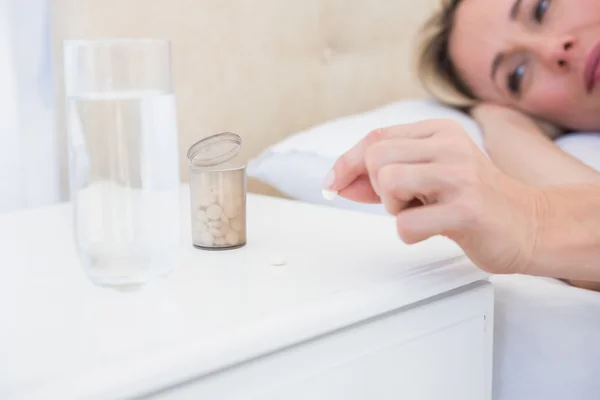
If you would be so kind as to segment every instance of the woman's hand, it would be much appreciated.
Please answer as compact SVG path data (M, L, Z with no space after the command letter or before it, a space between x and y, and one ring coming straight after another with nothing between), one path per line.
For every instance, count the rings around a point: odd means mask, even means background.
M338 159L325 183L325 189L337 191L340 196L359 202L368 203L382 202L389 213L397 217L397 232L406 243L415 243L436 235L443 235L456 242L480 268L493 273L517 273L526 267L535 251L536 239L539 235L537 223L538 206L541 202L541 192L535 188L524 185L504 175L488 160L458 123L451 120L433 120L381 129L373 132Z

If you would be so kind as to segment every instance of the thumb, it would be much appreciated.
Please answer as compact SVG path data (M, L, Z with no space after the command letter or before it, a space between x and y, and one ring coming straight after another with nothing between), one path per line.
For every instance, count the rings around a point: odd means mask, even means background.
M365 175L361 175L351 183L337 193L338 195L349 200L361 203L370 204L377 204L381 202L381 200L372 187L369 177Z

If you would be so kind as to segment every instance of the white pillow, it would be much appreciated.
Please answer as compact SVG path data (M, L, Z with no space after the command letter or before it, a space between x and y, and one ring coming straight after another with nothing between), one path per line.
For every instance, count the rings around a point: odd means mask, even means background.
M281 154L296 152L308 153L327 158L336 158L359 141L372 130L388 126L412 123L428 119L453 118L461 124L481 148L482 143L481 132L478 126L470 116L452 108L444 106L434 101L426 100L407 100L386 105L382 107L369 111L336 119L298 133L271 147L268 151Z
M364 205L337 198L331 202L322 198L321 187L324 178L337 158L372 130L391 125L411 123L428 119L450 118L459 122L477 145L483 150L483 143L481 131L478 125L469 115L431 100L408 100L394 103L369 111L336 119L295 134L269 148L258 157L250 161L248 168L248 175L263 181L290 197L301 201L378 214L386 214L382 205ZM600 170L600 133L574 133L557 139L556 143L567 152L594 168Z
M592 168L600 171L600 133L590 132L578 132L562 136L556 139L555 142L562 150L578 159Z

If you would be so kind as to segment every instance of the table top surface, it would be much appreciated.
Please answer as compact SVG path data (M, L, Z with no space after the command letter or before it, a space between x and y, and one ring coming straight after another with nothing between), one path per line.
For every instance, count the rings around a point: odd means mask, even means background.
M74 397L95 396L106 398L115 394L132 396L205 374L462 286L486 278L486 274L474 267L455 244L443 238L434 238L417 245L407 246L398 239L393 218L255 195L248 195L248 244L244 248L222 252L201 251L192 247L189 223L189 190L183 185L181 196L184 223L179 265L167 278L136 292L121 293L93 286L85 276L75 252L72 236L71 205L66 204L0 215L0 316L4 325L0 331L0 392L1 398L62 398L67 392ZM284 258L286 265L272 266L273 257Z

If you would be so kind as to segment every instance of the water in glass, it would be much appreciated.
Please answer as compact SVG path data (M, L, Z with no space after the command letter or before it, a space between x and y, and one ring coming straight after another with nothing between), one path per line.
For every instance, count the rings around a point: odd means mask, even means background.
M170 271L176 261L180 230L179 173L175 95L171 92L146 91L142 92L108 92L67 96L67 110L70 146L70 176L74 209L75 239L87 274L95 284L122 288L139 286Z

